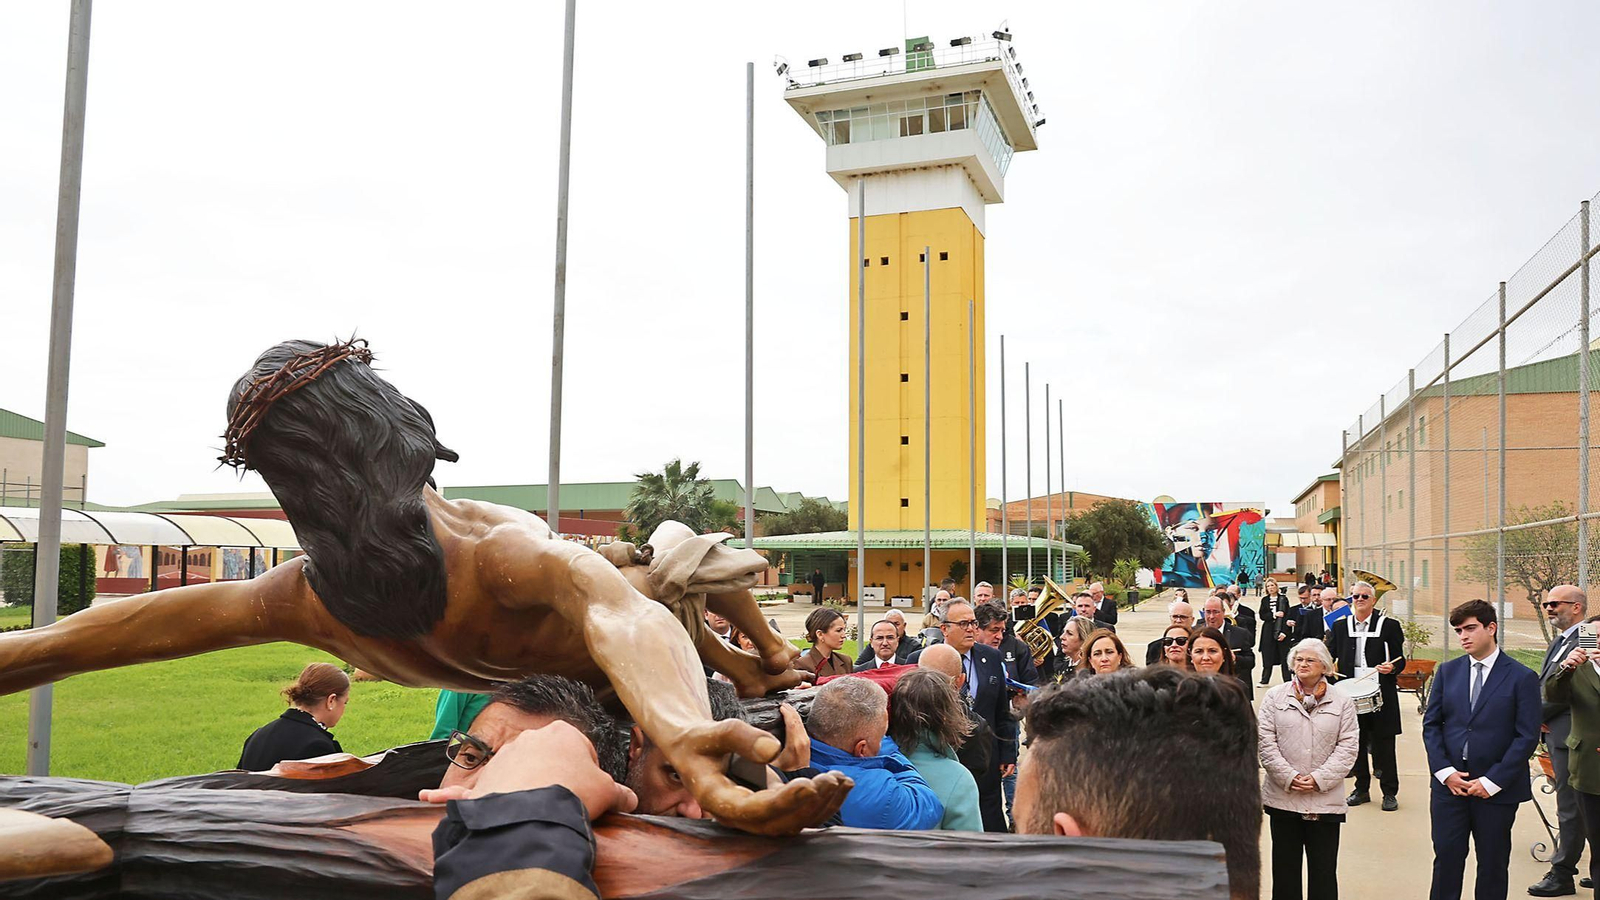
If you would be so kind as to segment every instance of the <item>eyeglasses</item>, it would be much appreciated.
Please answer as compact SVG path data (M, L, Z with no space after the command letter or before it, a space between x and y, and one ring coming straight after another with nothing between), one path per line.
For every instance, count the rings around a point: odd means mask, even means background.
M1174 637L1166 637L1162 638L1162 647L1181 646L1186 646L1189 639L1183 636L1176 636Z
M963 629L976 629L978 625L977 619L966 619L968 620L954 621L944 620L941 624Z
M477 769L489 761L496 753L487 744L470 734L453 730L445 748L445 755L451 764L467 770Z
M1563 601L1545 601L1540 604L1545 609L1550 610L1554 609L1563 604L1575 603L1576 601L1567 600Z
M1373 595L1371 594L1366 594L1358 593L1352 595L1353 598L1358 599L1371 599Z

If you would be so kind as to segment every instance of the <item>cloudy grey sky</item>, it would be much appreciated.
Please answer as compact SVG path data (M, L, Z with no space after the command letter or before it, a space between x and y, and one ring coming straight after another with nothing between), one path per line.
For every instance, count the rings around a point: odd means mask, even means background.
M1004 204L988 211L987 277L991 341L1006 333L1013 381L1031 359L1040 415L1044 381L1068 395L1067 474L1073 488L1140 498L1264 499L1277 513L1339 454L1339 433L1548 238L1599 186L1600 8L1584 3L1060 3L852 2L663 4L580 1L574 134L564 480L618 480L682 454L721 478L742 473L742 199L744 61L758 64L758 483L840 498L846 493L846 196L823 172L823 145L784 104L770 62L875 50L909 36L987 33L1005 18L1047 118L1038 150L1013 161ZM107 442L91 459L91 498L125 504L239 485L215 464L226 389L264 346L287 337L368 336L392 382L427 406L462 461L439 472L444 484L544 481L562 4L145 2L95 8L70 426ZM5 3L0 16L0 406L42 417L67 14L64 3ZM990 495L999 494L998 371L990 369ZM1009 493L1021 494L1019 437Z

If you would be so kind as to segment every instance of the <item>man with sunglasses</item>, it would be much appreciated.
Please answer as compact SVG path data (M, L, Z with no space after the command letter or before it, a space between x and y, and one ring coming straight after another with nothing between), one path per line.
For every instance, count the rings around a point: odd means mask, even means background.
M946 644L960 655L965 679L963 694L969 705L993 730L997 739L996 758L985 778L978 778L980 808L985 831L1002 832L1008 831L1002 804L1002 778L1016 772L1018 726L1011 714L1004 667L998 651L978 641L979 627L974 608L964 600L957 598L946 607L940 626ZM908 658L908 664L918 664L922 650Z
M1347 678L1377 679L1383 703L1378 710L1357 716L1360 732L1357 760L1351 774L1355 781L1354 788L1345 801L1350 807L1370 802L1371 774L1376 770L1382 791L1382 810L1396 811L1399 782L1395 753L1395 739L1402 731L1396 675L1405 668L1404 635L1400 623L1375 609L1376 590L1365 581L1357 581L1352 588L1351 614L1334 622L1327 640L1336 660L1339 674Z
M1571 704L1552 702L1545 698L1542 708L1541 738L1548 752L1555 776L1555 788L1559 827L1558 838L1548 873L1527 890L1532 896L1562 896L1576 893L1575 881L1587 834L1578 806L1578 800L1569 782L1570 753L1566 745L1572 730ZM1578 645L1579 626L1587 614L1586 594L1574 585L1561 585L1550 589L1541 604L1554 634L1540 671L1541 690L1561 669L1561 665ZM1592 882L1581 886L1592 888Z

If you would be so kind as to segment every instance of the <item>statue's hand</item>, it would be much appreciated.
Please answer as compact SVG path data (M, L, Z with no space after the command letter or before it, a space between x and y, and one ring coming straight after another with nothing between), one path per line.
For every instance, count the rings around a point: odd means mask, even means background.
M752 833L773 836L791 835L806 827L821 825L840 808L854 781L834 771L813 778L799 778L778 787L753 792L734 783L725 772L728 754L735 754L764 765L773 761L781 749L777 738L741 720L731 719L694 725L681 735L667 755L703 809L720 823Z

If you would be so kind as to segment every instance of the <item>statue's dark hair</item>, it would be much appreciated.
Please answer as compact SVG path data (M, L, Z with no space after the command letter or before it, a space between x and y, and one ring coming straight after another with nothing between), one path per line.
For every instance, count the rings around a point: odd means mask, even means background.
M304 574L329 613L360 636L407 638L427 633L444 612L447 598L444 560L422 495L437 459L455 462L458 455L438 442L430 415L360 361L346 359L273 402L243 447L248 467L260 473L279 501L308 557ZM231 419L240 397L254 380L271 376L297 355L317 350L325 345L296 339L267 349L231 391L227 408Z

